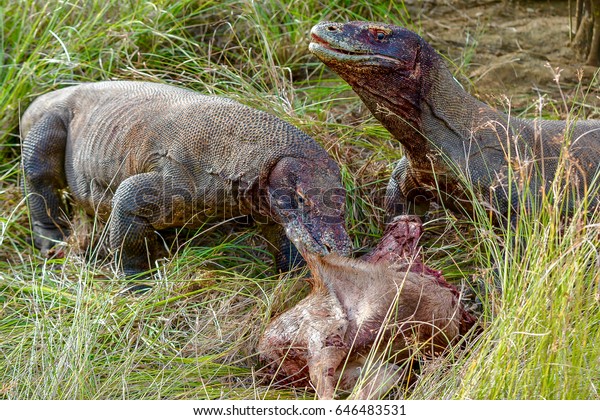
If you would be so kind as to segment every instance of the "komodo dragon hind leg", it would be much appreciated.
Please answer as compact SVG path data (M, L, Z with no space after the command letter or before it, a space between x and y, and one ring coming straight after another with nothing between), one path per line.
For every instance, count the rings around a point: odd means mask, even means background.
M274 257L276 269L280 272L286 272L298 268L303 267L306 263L293 243L287 237L284 229L281 225L270 223L271 224L262 225L262 232Z
M65 168L65 156L67 137L67 132L63 122L59 116L49 113L37 122L33 126L24 139L22 147L22 160L24 176L23 189L26 196L31 217L34 240L34 245L41 251L42 255L47 256L55 245L69 235L68 222L68 208L60 192L67 187Z
M402 157L399 161L397 161L386 190L384 204L387 218L390 222L395 216L404 215L414 215L423 216L429 209L430 202L433 196L430 191L418 187L418 183L414 178L410 171L410 164L406 157Z

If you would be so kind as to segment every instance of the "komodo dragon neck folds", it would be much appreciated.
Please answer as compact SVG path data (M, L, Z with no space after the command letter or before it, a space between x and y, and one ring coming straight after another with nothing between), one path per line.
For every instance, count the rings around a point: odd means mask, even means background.
M394 25L366 22L333 23L323 22L313 27L310 51L335 72L348 82L373 114L403 146L404 157L397 163L386 192L385 208L390 216L403 213L422 214L428 209L430 199L436 198L455 210L472 211L471 201L460 185L471 185L483 203L488 203L496 216L510 216L513 221L519 207L529 208L545 194L551 192L550 185L558 173L570 187L565 195L569 198L580 198L599 176L600 160L600 121L571 121L527 120L513 117L497 111L468 94L455 80L442 59L428 43L411 31ZM599 204L597 192L588 195L588 208ZM570 200L566 204L571 207L575 200ZM521 194L527 188L532 194Z
M30 210L36 246L45 252L68 234L68 208L62 197L62 190L69 188L73 202L83 207L87 213L108 220L110 247L119 251L123 271L128 276L148 270L157 253L159 243L156 233L172 227L197 227L210 220L222 221L249 215L264 227L265 235L274 247L277 267L287 269L297 253L291 243L321 255L333 252L347 255L352 245L344 226L344 207L345 195L337 165L313 139L289 124L271 115L224 98L202 95L185 89L154 83L121 81L83 84L48 93L35 100L22 117L24 183Z

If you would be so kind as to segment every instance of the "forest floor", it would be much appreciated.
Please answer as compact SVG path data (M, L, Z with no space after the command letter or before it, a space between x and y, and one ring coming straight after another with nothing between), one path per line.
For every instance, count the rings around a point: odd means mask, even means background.
M572 20L569 15L568 1L562 0L525 1L521 2L474 0L408 0L406 3L412 19L421 29L421 35L442 54L461 67L458 73L465 78L461 82L472 83L471 91L487 102L497 105L506 102L504 98L509 99L513 109L520 110L530 108L541 96L545 100L559 104L560 114L567 114L563 101L563 94L567 101L575 97L580 86L590 86L598 68L584 65L585 60L573 49ZM584 99L580 95L576 101L580 106L585 101L585 116L589 118L600 117L595 110L600 102L597 79L594 88ZM559 84L555 79L559 73Z

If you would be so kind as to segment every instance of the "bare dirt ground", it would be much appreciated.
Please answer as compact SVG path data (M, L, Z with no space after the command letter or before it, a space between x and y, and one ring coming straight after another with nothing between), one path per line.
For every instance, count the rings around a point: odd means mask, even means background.
M546 107L551 106L544 113L565 117L568 111L565 103L583 111L581 118L600 118L600 86L598 68L584 65L585 59L577 54L571 45L572 41L568 0L511 1L507 0L406 0L412 19L420 25L422 36L444 55L459 66L454 72L466 88L481 99L499 108L508 108L507 98L512 109L518 112L526 110L530 116L539 105L539 97L543 98ZM559 84L556 80L556 72L560 72Z

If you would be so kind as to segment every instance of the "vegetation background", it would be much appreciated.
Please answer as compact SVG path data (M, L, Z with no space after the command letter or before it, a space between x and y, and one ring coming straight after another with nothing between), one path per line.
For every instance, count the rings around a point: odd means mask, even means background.
M0 393L0 399L207 399L315 398L314 391L276 386L262 376L255 347L268 319L297 302L307 290L301 275L274 275L269 254L253 228L202 231L179 242L175 257L162 262L156 269L156 285L149 294L136 298L119 296L122 285L101 248L102 228L79 215L74 221L74 233L64 258L45 260L32 248L26 207L20 188L18 117L37 95L74 83L118 79L146 80L181 85L203 93L224 95L272 113L296 125L318 140L341 166L348 193L348 227L359 251L372 247L382 231L382 194L394 161L402 155L397 144L362 105L346 84L308 53L309 30L318 21L374 20L404 25L422 34L446 57L458 80L472 93L503 109L525 117L568 118L599 117L597 68L587 66L568 44L571 34L566 1L415 0L409 1L280 1L276 0L82 1L0 0ZM566 221L550 199L534 214L523 214L515 231L503 232L492 227L484 212L471 220L439 209L429 217L423 242L427 264L442 270L448 280L475 290L474 301L484 332L466 348L435 360L416 360L421 366L410 386L400 383L391 396L407 398L597 399L600 395L600 217L579 211Z

